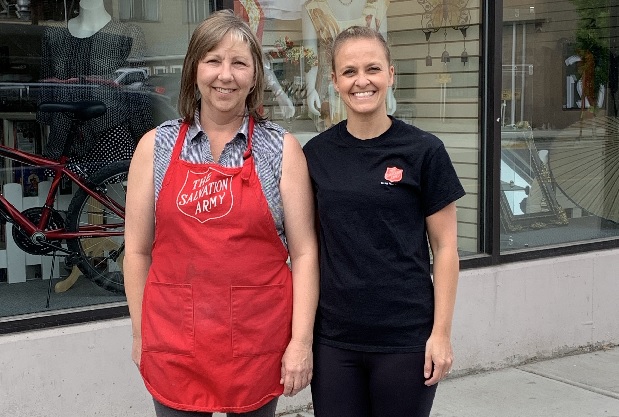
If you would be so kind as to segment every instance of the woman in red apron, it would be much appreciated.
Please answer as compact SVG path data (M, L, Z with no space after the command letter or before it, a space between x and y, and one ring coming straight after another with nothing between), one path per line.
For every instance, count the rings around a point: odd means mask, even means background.
M310 383L312 370L312 332L318 292L317 252L311 187L303 153L297 140L280 127L264 120L258 112L264 86L260 45L246 24L229 12L217 12L199 26L193 34L184 63L179 107L183 120L166 122L142 138L131 164L128 184L124 266L125 286L133 328L132 356L154 401L157 416L208 415L216 411L251 416L274 416L278 395L294 395Z

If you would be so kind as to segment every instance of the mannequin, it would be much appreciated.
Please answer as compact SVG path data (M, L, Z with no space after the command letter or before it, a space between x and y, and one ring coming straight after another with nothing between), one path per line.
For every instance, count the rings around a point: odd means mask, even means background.
M71 162L92 173L110 161L131 158L137 140L154 125L152 118L148 96L133 90L129 91L114 83L115 71L120 68L133 66L142 60L143 46L143 36L136 27L112 19L103 6L103 0L81 0L79 15L68 22L67 27L47 27L43 33L41 71L42 81L50 83L48 87L42 89L40 101L72 102L82 100L100 100L107 105L107 113L85 123L82 130L83 140L74 144L74 156ZM44 152L46 156L56 159L60 157L72 123L66 116L49 113L37 112L37 121L49 125L50 133Z
M302 28L305 47L316 52L318 59L318 66L312 67L306 75L308 109L314 119L317 130L322 131L346 118L345 108L331 84L331 65L330 46L337 33L353 25L368 26L378 30L387 40L387 25L386 12L390 0L309 0L305 3L302 15ZM396 109L396 101L391 87L388 91L387 106L388 114L393 114Z
M68 21L68 30L74 37L81 38L86 38L91 36L103 28L106 24L110 22L112 18L110 14L106 11L102 0L81 0L79 4L80 12L78 16Z
M249 25L252 30L256 35L259 41L262 41L265 14L259 0L241 0L234 3L234 9L235 13L243 18ZM293 103L281 86L271 67L269 58L265 55L263 68L266 88L271 90L280 108L282 115L285 120L289 120L294 116L295 108Z
M270 62L267 56L264 59L264 70L265 84L273 93L275 98L278 103L281 112L284 119L287 120L291 119L295 113L295 108L293 103L281 86L270 66Z
M99 100L106 104L107 110L105 114L84 123L80 128L81 140L74 139L68 166L79 173L90 175L114 160L131 159L138 139L147 131L154 127L148 95L134 89L128 90L114 82L116 69L133 66L142 59L143 36L136 27L117 21L106 11L102 0L80 0L79 15L67 22L67 27L47 27L43 33L42 46L41 79L50 84L41 90L40 101L74 102L82 100ZM72 122L65 114L38 112L36 120L49 126L50 133L43 153L48 157L58 159L61 155L68 137ZM67 291L81 273L75 266L67 279L56 284L56 292Z

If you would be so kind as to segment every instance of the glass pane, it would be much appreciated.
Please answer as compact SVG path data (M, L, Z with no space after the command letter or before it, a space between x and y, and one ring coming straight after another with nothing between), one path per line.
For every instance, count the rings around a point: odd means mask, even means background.
M178 117L176 106L180 84L180 73L189 37L195 26L186 24L186 0L156 1L83 0L72 10L64 9L77 2L31 2L30 6L10 2L0 17L0 144L4 146L0 160L0 182L6 207L14 207L13 219L21 212L26 222L37 223L48 213L43 209L49 188L58 187L53 196L53 209L43 230L58 230L62 233L81 230L87 225L94 230L105 229L109 235L81 238L77 245L61 237L47 236L48 245L33 238L15 223L0 221L0 318L19 315L124 301L121 276L123 254L122 223L114 209L115 204L124 205L127 165L117 161L131 158L137 141L146 132L165 120ZM57 184L53 182L53 161L65 153L69 156L68 167L76 178L98 183L105 196L103 202L86 197L75 182L64 176ZM102 111L92 105L74 134L74 121L59 109L42 112L41 102L55 102L66 105L85 100L97 100L105 104ZM142 21L159 19L160 10L166 17L165 24ZM86 104L82 103L79 111L85 112ZM42 155L50 160L34 159ZM99 25L83 25L87 21Z
M336 32L350 26L370 24L384 35L390 45L395 72L395 109L393 115L432 133L444 141L467 192L466 196L458 201L459 245L462 255L479 253L479 165L480 143L479 122L480 4L479 0L461 1L430 1L406 2L353 0L301 1L270 0L258 2L235 2L238 11L245 12L260 35L267 55L269 93L266 97L265 110L271 119L284 125L304 144L315 135L345 118L345 112L337 94L330 84L331 68L329 45ZM247 12L257 4L261 5L262 14Z
M115 204L125 204L123 171L97 177L99 168L130 158L141 135L164 121L178 117L177 105L183 61L190 35L201 19L209 15L208 5L226 5L245 17L261 40L265 49L267 85L263 110L269 118L289 129L302 144L343 117L334 94L329 95L330 64L321 24L335 21L337 28L369 23L384 33L391 47L396 73L393 108L395 116L437 135L444 141L468 194L458 202L459 242L462 255L478 253L479 245L480 134L479 122L480 0L398 2L383 0L324 1L323 20L312 22L307 11L321 2L300 0L255 0L212 2L205 0L83 0L79 2L36 1L18 10L11 1L7 12L0 14L0 143L10 149L54 159L67 151L71 172L78 178L96 178ZM22 211L29 222L36 222L48 214L42 210L49 187L58 186L46 230L88 226L95 230L106 229L117 235L84 238L79 245L67 245L67 240L54 236L46 246L10 225L0 221L0 318L125 301L117 285L123 251L114 204L80 196L78 186L66 178L54 183L53 161L37 160L4 149L0 158L0 181L4 195L15 208L12 218ZM104 102L103 110L92 106L77 134L72 133L72 121L58 109L42 111L40 103L54 101L65 105L88 99ZM315 102L308 103L308 92L312 89L319 93ZM86 19L100 22L98 27L82 25ZM80 254L88 256L88 263L79 268Z
M619 162L616 158L619 125L617 99L617 63L618 7L616 2L569 0L558 1L538 0L527 3L526 7L514 0L505 0L504 5L503 54L501 198L502 251L601 239L619 235L619 181Z

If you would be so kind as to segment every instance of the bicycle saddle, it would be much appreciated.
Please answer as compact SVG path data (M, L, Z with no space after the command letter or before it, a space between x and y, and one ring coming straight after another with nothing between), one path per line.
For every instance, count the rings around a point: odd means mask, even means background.
M84 121L98 117L102 115L107 111L107 107L103 102L94 100L83 100L85 101L71 102L46 102L40 103L38 107L40 111L47 112L73 113L73 118Z

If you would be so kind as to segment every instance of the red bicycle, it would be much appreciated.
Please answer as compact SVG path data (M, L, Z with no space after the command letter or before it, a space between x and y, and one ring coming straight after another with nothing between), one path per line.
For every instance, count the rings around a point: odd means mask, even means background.
M106 105L99 101L81 101L72 103L42 103L38 106L41 111L65 113L72 121L71 131L59 161L0 145L0 156L24 164L41 168L53 173L51 185L43 206L30 208L20 212L0 193L0 220L9 222L13 225L12 236L18 247L30 254L41 255L65 256L65 266L78 267L84 275L98 285L111 292L124 293L122 262L124 255L124 228L126 188L129 160L111 162L90 176L86 176L67 166L73 139L79 136L79 126L86 121L106 113ZM54 206L62 181L68 179L78 187L66 211L57 210Z

